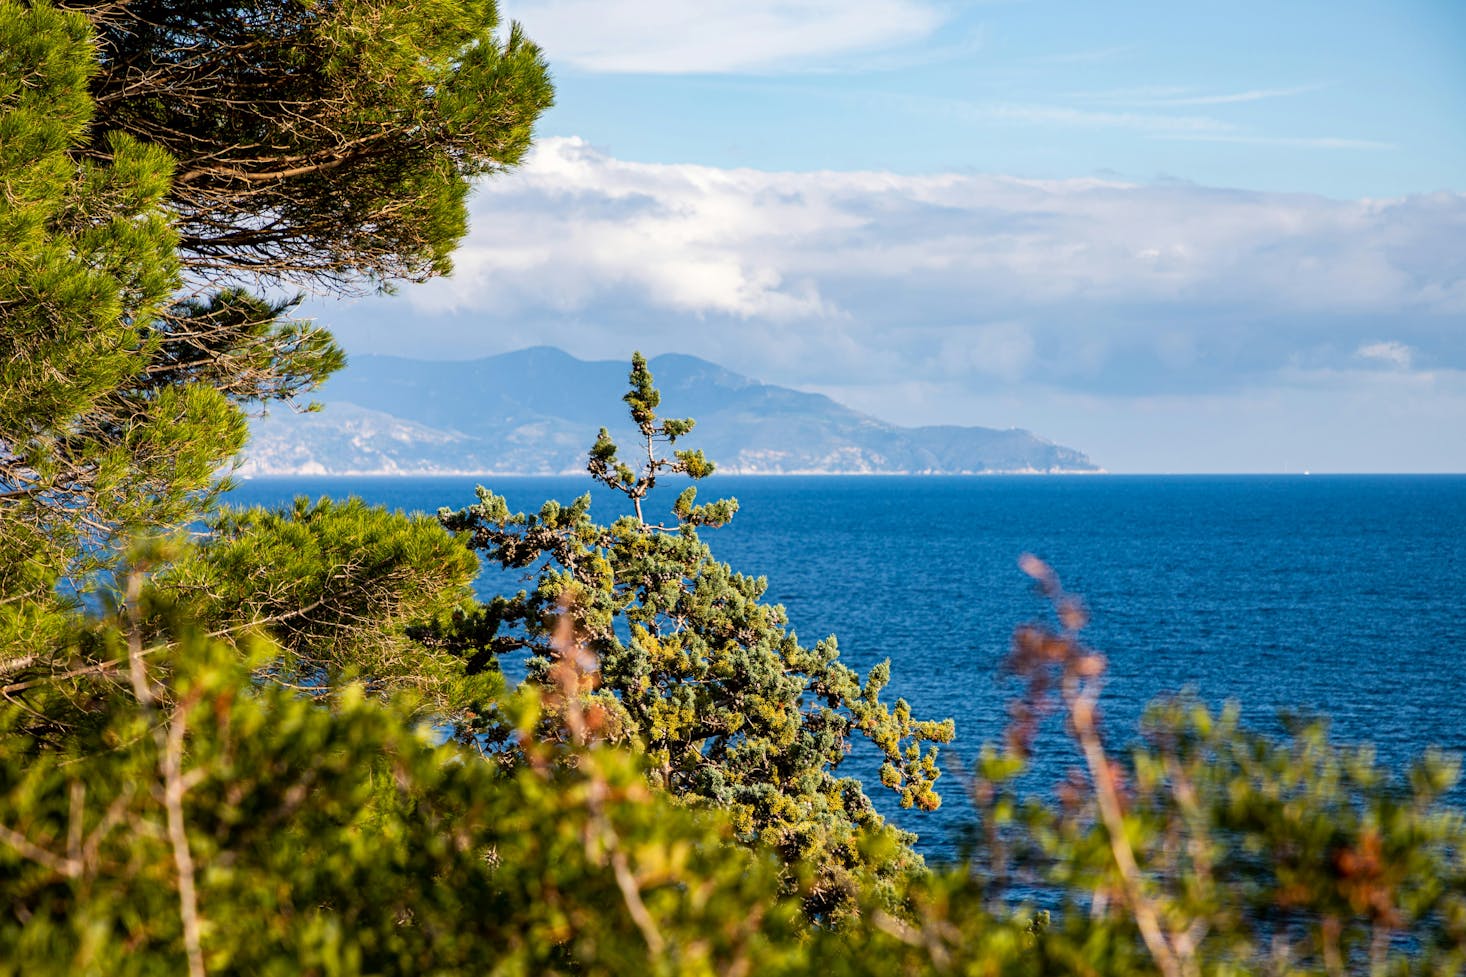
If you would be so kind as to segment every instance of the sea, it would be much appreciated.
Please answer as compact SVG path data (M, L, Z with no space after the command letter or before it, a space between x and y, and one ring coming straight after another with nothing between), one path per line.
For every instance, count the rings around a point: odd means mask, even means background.
M860 777L886 817L919 836L918 848L934 862L955 858L972 815L961 777L985 743L1000 740L1019 684L1003 669L1016 625L1051 619L1049 607L1017 564L1023 553L1044 559L1092 614L1082 639L1109 661L1101 701L1108 739L1116 747L1135 737L1144 706L1157 696L1186 691L1215 706L1236 701L1248 726L1278 733L1286 716L1327 716L1335 742L1372 745L1380 763L1400 775L1428 745L1466 753L1466 476L730 476L717 474L699 484L700 500L735 496L741 508L730 526L701 533L716 557L743 573L768 578L768 600L784 605L792 627L805 643L837 635L842 660L862 673L889 658L892 676L886 698L905 697L917 718L954 718L958 736L944 751L943 807L935 812L904 811L878 783L872 749L855 749L841 770ZM626 508L607 490L593 490L587 477L299 477L246 479L228 498L235 505L282 505L299 495L362 498L391 508L432 513L473 504L475 485L485 483L519 511L593 491L593 515L610 522ZM1080 761L1051 719L1027 784L1041 794ZM477 584L484 595L523 583L493 570ZM648 503L669 508L679 484ZM1466 807L1466 788L1457 786L1452 802Z

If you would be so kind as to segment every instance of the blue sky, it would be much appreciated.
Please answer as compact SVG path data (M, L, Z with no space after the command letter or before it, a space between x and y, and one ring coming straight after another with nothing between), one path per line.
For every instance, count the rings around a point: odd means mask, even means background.
M1466 471L1466 4L1457 2L1117 3L829 0L666 3L653 0L518 0L503 7L544 47L556 77L558 104L540 124L538 146L523 168L481 187L455 276L388 297L310 303L350 350L459 359L548 342L587 358L625 358L631 351L696 353L766 381L819 390L893 422L1021 426L1085 451L1112 471Z

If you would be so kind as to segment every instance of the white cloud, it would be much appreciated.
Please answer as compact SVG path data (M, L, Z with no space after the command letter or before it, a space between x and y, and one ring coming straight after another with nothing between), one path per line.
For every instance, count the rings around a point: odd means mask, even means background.
M675 3L664 0L516 0L503 6L506 17L521 21L529 35L544 48L551 62L599 72L646 73L707 73L767 71L808 64L813 59L888 48L928 37L944 20L939 4L922 0L705 0L694 3Z
M1180 184L1139 185L1094 179L1045 181L976 174L901 175L883 172L782 172L626 162L575 139L545 139L518 172L487 183L472 202L472 233L456 257L457 274L353 311L354 328L368 330L373 314L400 321L403 301L413 307L418 336L437 336L438 355L476 355L541 342L560 343L580 355L620 357L632 348L697 353L773 382L871 384L885 377L1001 388L1040 381L1098 394L1161 395L1232 389L1287 370L1350 369L1386 362L1404 371L1425 360L1440 368L1466 367L1466 283L1457 258L1466 248L1466 196L1450 193L1385 200L1339 201L1314 196L1221 190ZM385 324L371 349L423 354L422 338L406 349Z
M1408 369L1412 366L1414 352L1408 345L1394 341L1387 341L1361 345L1354 354L1357 358L1375 361L1401 369Z
M490 185L474 204L476 232L455 255L456 275L410 292L412 301L428 311L440 312L489 307L547 306L563 312L595 306L608 293L628 291L657 308L691 314L715 313L744 318L757 316L779 321L832 315L836 310L821 295L815 280L779 259L786 239L833 234L858 224L796 188L772 183L755 171L623 163L595 151L578 140L544 140L520 173Z
M320 313L353 351L462 358L548 342L583 357L622 359L632 350L693 353L770 382L825 390L854 406L898 422L1022 426L1084 449L1110 470L1463 470L1466 448L1442 448L1439 432L1466 429L1466 195L1446 192L1384 200L1354 200L1093 179L1033 180L970 173L786 172L627 162L575 139L544 139L515 173L486 183L472 202L472 229L451 277Z

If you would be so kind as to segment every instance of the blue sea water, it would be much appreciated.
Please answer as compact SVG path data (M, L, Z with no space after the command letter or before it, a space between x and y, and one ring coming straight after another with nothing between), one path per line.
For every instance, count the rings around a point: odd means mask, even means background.
M1382 762L1400 770L1429 743L1466 753L1466 476L715 477L701 484L702 498L735 495L743 508L730 526L703 534L717 556L742 572L768 577L770 600L786 605L792 625L806 643L835 633L845 661L862 672L886 657L893 663L888 697L905 696L919 718L955 718L958 735L947 756L972 759L984 741L1000 738L1017 685L1000 670L1015 624L1046 617L1047 608L1016 564L1021 553L1034 553L1050 563L1093 612L1085 641L1106 655L1110 665L1102 703L1113 742L1131 737L1144 704L1157 695L1189 688L1214 705L1236 699L1248 724L1275 731L1279 710L1329 714L1336 741L1374 743ZM234 504L281 504L297 494L361 497L396 509L434 511L473 503L473 478L305 478L247 480L229 499ZM849 762L889 817L921 836L920 848L931 857L948 858L969 811L956 779L942 780L946 804L935 814L899 810L878 788L868 754L857 750ZM504 478L490 484L516 508L535 509L548 497L567 501L590 488L585 478ZM1055 728L1044 741L1044 762L1033 774L1035 790L1053 782L1075 761ZM591 510L608 521L621 509L602 491ZM504 585L503 576L484 575L483 589Z

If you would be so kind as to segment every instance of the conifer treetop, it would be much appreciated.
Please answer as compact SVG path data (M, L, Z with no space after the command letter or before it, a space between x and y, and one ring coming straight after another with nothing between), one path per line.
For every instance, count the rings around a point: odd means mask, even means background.
M633 356L629 380L630 388L623 398L644 441L645 460L637 471L619 458L619 448L603 426L589 453L588 470L595 479L626 495L632 501L637 521L645 524L642 501L655 485L660 474L684 474L697 481L715 472L715 465L705 457L701 449L673 450L670 458L658 452L658 445L672 446L696 427L693 418L659 420L656 411L661 399L644 356L637 351ZM694 487L689 487L678 499L673 510L680 524L718 527L729 521L737 508L736 500L727 499L700 506L692 505L697 493Z

